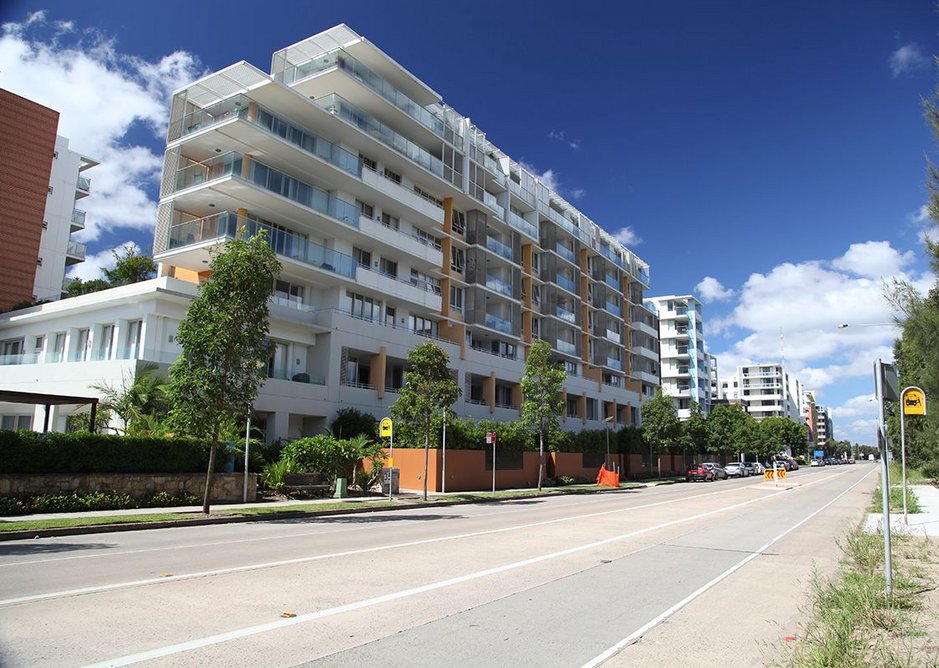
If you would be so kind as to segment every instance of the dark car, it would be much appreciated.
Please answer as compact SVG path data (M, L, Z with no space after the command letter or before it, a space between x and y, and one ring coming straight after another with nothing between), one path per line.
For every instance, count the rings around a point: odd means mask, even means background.
M698 464L692 464L691 466L687 467L685 477L687 482L692 482L697 480L712 481L716 478L713 471L704 465Z
M740 464L741 468L745 470L745 475L758 475L762 473L762 471L757 471L757 469L754 462L741 462Z
M709 469L713 472L714 479L727 479L728 477L727 472L718 463L707 462L701 465Z

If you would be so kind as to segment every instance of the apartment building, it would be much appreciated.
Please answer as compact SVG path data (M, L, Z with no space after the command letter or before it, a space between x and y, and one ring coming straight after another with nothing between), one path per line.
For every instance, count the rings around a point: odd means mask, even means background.
M82 173L99 163L69 149L69 139L57 135L59 112L4 90L0 90L0 142L4 147L4 159L0 168L0 195L5 213L5 238L0 247L0 279L5 287L0 293L0 308L6 308L20 302L35 299L58 299L62 294L67 267L84 260L85 245L71 239L71 234L84 228L85 213L76 207L76 202L90 193L90 180ZM18 353L10 348L0 354Z
M752 416L758 420L767 417L785 417L802 424L803 418L801 411L803 393L801 383L798 379L790 375L780 363L738 365L735 377L721 383L726 400L741 402Z
M821 449L827 445L829 441L834 440L833 429L830 408L817 404L815 407L815 428L817 444Z
M811 445L810 450L814 450L818 443L818 436L816 410L817 406L816 397L816 392L811 390L807 390L802 393L801 411L802 421L807 426L807 439Z
M669 295L645 298L645 305L656 314L658 325L661 388L664 395L672 398L681 420L689 417L692 403L697 403L706 415L711 409L712 361L706 353L703 326L702 303L692 295Z
M75 307L99 312L87 334L67 328L61 342L66 359L88 350L164 363L178 354L173 332L183 316L176 303L206 279L211 250L241 229L265 230L283 266L271 303L272 354L268 380L253 407L269 438L295 437L327 426L338 410L349 406L383 416L401 388L408 350L430 337L447 352L463 395L453 409L461 416L510 420L519 418L525 351L535 339L548 340L567 371L565 429L638 424L641 398L654 393L656 356L651 314L642 301L649 284L649 266L485 137L485 133L444 103L438 94L361 36L342 24L274 53L270 75L242 61L176 91L172 104L154 242L160 277L137 286L138 319L106 317L125 297L108 290ZM0 317L0 339L19 338L47 349L54 327L64 327L69 315L42 306L13 323ZM42 364L19 364L26 376Z

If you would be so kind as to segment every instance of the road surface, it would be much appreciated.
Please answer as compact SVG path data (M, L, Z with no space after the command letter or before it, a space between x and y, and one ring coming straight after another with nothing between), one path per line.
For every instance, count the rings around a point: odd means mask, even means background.
M295 520L64 537L0 543L0 666L146 665L151 666L462 666L715 665L761 665L778 657L788 635L796 635L814 567L830 572L841 555L834 540L862 519L877 479L877 467L862 464L795 471L784 486L750 479L675 485L628 491Z

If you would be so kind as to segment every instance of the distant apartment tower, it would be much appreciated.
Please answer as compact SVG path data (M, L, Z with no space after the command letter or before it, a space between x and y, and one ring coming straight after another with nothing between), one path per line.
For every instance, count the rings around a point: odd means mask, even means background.
M57 136L58 112L5 90L0 90L0 143L4 151L4 159L0 165L0 204L4 213L4 241L0 246L0 281L4 287L0 294L0 308L7 308L17 303L34 299L57 299L62 293L66 267L84 260L85 246L70 239L71 233L84 228L84 213L75 207L75 201L89 194L90 181L80 173L98 163L68 149L69 139Z
M809 390L802 393L801 413L803 417L803 421L808 430L807 437L808 442L814 446L818 446L818 437L816 411L816 392Z
M783 365L774 363L738 366L735 378L725 385L728 399L738 399L744 404L748 413L758 420L768 417L785 417L802 424L802 417L800 413L801 389L801 382L789 374Z
M659 328L660 379L663 394L672 398L681 420L689 416L692 403L698 403L706 414L711 409L711 363L705 350L701 301L690 295L669 295L647 298L644 302L657 315Z
M820 405L815 405L815 424L817 443L818 447L824 447L830 441L834 439L832 422L830 408Z

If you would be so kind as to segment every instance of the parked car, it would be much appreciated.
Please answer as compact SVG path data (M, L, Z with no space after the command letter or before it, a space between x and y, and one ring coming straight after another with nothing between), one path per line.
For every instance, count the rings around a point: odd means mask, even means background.
M741 462L740 464L741 468L745 471L745 476L756 475L761 475L763 470L757 471L758 463L752 462Z
M728 477L745 477L749 475L747 469L742 466L740 462L729 462L723 467Z
M707 462L701 465L714 471L713 472L714 479L727 479L728 475L723 467L716 463L711 462Z
M765 467L762 463L758 462L750 462L753 469L755 475L763 475L765 471Z
M820 466L819 461L821 460L813 458L810 463L811 468L812 467L816 467Z
M685 477L687 482L692 482L698 480L709 481L713 481L715 477L714 471L702 464L693 464L687 467Z

